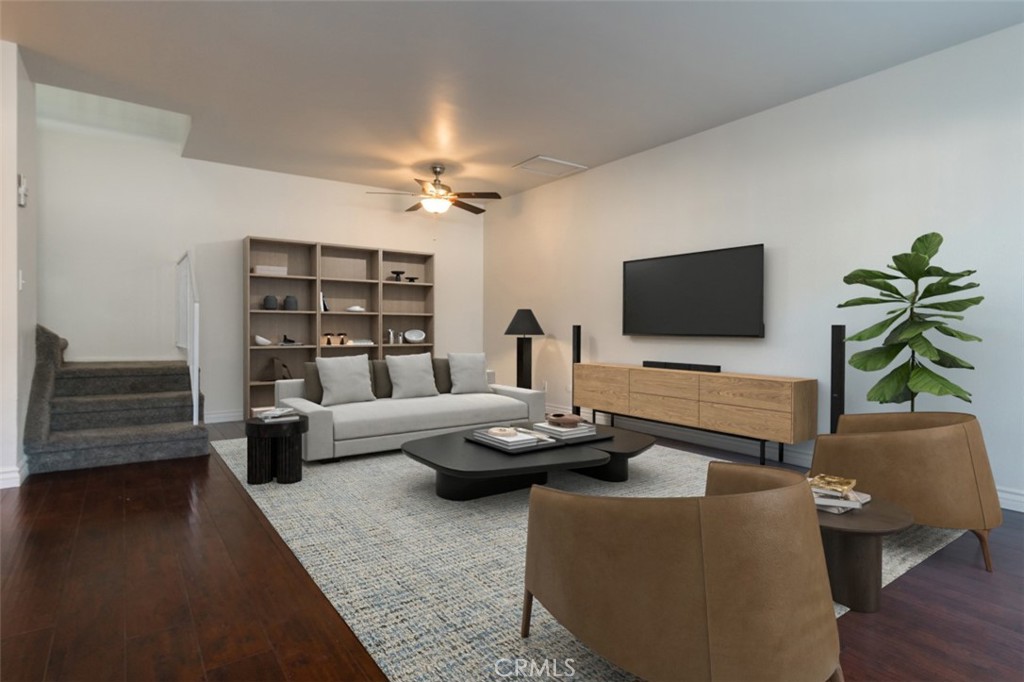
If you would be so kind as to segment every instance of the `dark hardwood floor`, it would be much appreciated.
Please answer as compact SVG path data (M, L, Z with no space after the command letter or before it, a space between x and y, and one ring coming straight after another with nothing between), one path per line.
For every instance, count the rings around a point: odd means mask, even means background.
M1 680L385 680L382 673L216 454L205 457L36 476L0 495L0 673ZM883 590L880 613L847 615L839 620L843 667L848 681L968 680L1020 682L1024 673L1024 514L1007 513L1005 524L990 536L996 573L985 573L976 539L967 533ZM242 423L210 425L211 439L243 437Z
M0 678L4 680L386 680L384 675L216 454L204 457L32 476L20 488L3 490L0 499L0 574ZM211 437L239 437L241 426L211 425Z

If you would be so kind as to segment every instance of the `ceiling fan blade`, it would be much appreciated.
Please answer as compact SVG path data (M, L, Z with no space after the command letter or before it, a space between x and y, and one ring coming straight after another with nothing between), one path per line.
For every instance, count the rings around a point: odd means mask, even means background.
M465 199L500 199L502 198L500 194L496 192L456 192L454 196Z
M418 210L423 206L420 202L417 202L408 208L407 208L405 212L412 212Z
M422 194L433 194L433 186L432 181L430 181L419 179L414 179L414 181L420 185L422 189Z
M452 201L452 205L475 214L480 214L486 211L485 209L477 207L456 199Z
M367 191L366 194L391 195L414 196L419 196L415 193L411 192L395 192L373 191Z

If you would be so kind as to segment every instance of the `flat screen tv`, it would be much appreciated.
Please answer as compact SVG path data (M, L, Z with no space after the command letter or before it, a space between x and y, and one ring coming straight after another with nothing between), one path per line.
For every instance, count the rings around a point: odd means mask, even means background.
M764 264L764 244L746 246L628 261L623 263L623 335L713 336L724 337L764 337L763 296Z

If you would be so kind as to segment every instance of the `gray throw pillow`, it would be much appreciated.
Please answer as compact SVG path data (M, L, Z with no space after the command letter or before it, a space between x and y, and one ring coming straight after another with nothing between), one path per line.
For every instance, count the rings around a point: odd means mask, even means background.
M392 398L397 399L434 396L439 395L435 382L431 357L429 353L410 355L390 355L385 357L392 385Z
M323 391L322 405L327 406L348 403L370 401L375 399L371 386L369 371L368 355L363 354L355 356L325 358L319 357L315 359Z
M448 353L452 384L451 394L460 394L490 392L486 374L486 358L484 353Z

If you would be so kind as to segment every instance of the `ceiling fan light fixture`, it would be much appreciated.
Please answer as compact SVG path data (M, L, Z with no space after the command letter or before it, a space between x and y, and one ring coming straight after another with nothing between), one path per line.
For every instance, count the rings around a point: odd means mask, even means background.
M427 212L435 214L441 214L447 212L451 206L451 202L447 198L431 197L425 197L420 200L421 205Z

